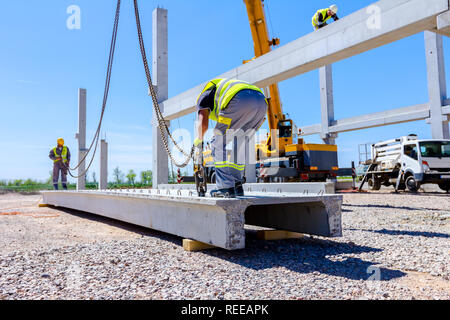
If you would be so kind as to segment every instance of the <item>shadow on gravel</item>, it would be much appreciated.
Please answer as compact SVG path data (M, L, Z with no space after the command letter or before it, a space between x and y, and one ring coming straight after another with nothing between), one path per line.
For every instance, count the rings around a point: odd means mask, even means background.
M150 237L154 237L176 244L178 247L181 243L180 237L152 229L147 228L135 225L125 222L106 217L72 209L58 207L57 210L64 212L68 214L92 221L99 222L105 224L141 235L143 237L147 236Z
M246 248L241 250L229 251L222 249L212 249L190 254L205 254L255 270L261 270L282 267L298 273L311 273L315 272L355 280L366 280L373 275L377 267L375 263L352 257L341 257L340 261L332 261L327 257L346 254L357 254L382 251L382 249L356 245L351 243L342 243L324 239L308 237L297 239L266 241L255 239L255 231L246 229ZM150 229L133 225L128 223L84 212L65 208L57 208L61 211L81 218L103 223L132 232L138 233L143 237L153 237L172 243L183 250L180 237ZM400 271L384 268L378 269L382 282L405 276L406 274Z
M394 235L417 236L435 238L435 237L440 238L450 238L450 234L431 232L412 231L400 230L393 230L383 229L379 230L359 229L355 229L349 228L346 230L357 231L361 231L370 232L389 235Z
M342 204L343 207L353 207L372 208L392 209L405 210L410 210L421 211L425 210L434 211L441 211L443 210L431 208L422 208L416 207L398 206L384 205L368 204L364 205L350 204Z
M383 251L380 249L352 244L335 242L333 241L307 237L300 239L295 239L272 241L266 241L251 239L250 234L247 234L246 249L235 251L227 251L216 249L204 251L204 253L242 266L254 270L261 270L273 268L282 267L298 273L310 273L317 272L322 274L346 278L352 280L367 280L374 274L375 270L381 277L380 281L388 281L392 279L403 277L406 273L396 270L385 268L378 268L375 263L358 258L352 257L340 257L339 261L335 261L331 260L332 256L347 254L357 254Z

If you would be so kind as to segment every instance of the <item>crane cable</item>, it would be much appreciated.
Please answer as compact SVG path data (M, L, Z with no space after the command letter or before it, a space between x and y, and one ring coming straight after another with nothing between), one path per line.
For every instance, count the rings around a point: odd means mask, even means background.
M134 5L136 22L137 32L138 32L139 44L144 67L148 85L158 123L158 127L159 127L163 144L170 159L177 167L182 168L186 167L194 156L195 147L192 147L189 153L185 151L180 147L172 136L167 125L159 106L156 93L153 84L150 73L142 34L142 30L140 21L138 5L137 0L134 0ZM175 160L169 148L169 144L167 140L166 134L170 139L175 147L180 152L186 157L184 161L180 163Z
M119 21L121 0L118 0L117 3L114 23L109 55L105 85L101 113L99 123L95 134L90 146L84 156L74 168L70 168L70 167L61 162L66 168L70 176L74 178L78 178L84 176L92 165L97 150L101 127L108 98L109 90L110 86L111 74L114 57L117 35ZM85 161L92 148L95 144L94 152L90 161L86 169L82 173L77 175L73 175L70 171L75 170Z

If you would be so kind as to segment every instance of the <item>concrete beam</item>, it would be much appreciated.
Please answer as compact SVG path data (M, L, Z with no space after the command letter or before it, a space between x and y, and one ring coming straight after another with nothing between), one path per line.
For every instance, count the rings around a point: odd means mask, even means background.
M84 190L86 182L86 177L84 173L85 169L86 162L82 160L86 153L86 93L87 95L86 89L79 88L78 93L78 133L75 135L78 140L78 158L79 168L78 166L77 190Z
M230 250L245 248L245 235L244 224L266 227L301 233L330 237L342 236L341 215L342 195L311 195L297 196L269 193L253 193L248 196L235 199L203 198L196 197L191 190L178 190L142 189L139 190L69 191L43 191L43 203L60 207L84 211L172 234Z
M334 185L332 182L302 182L300 183L247 183L243 185L245 192L280 193L284 194L287 193L291 193L295 195L299 195L328 194L335 194ZM160 189L179 190L195 190L195 184L166 184L158 186ZM208 184L207 187L209 191L217 187L213 184Z
M99 184L99 188L100 190L105 189L107 188L108 174L108 145L105 139L101 139L100 150L100 171Z
M424 33L425 41L426 57L427 67L428 89L430 105L430 120L432 135L433 139L450 139L450 133L449 129L448 118L442 114L442 107L447 97L447 93L445 71L443 44L443 40L441 35L428 31Z
M218 77L238 78L262 87L282 81L370 50L421 32L426 30L437 29L437 16L449 10L449 0L381 0L369 7L360 10L326 27L295 40L244 65L217 76ZM197 96L206 83L205 82L181 94L171 98L163 102L165 119L171 120L195 111L195 105Z
M167 10L160 8L156 8L153 12L153 44L152 48L153 68L153 85L155 85L157 89L157 98L158 102L162 102L168 98L168 25ZM152 162L153 186L156 186L160 184L168 183L168 176L169 172L168 167L168 156L163 143L160 129L157 123L155 113L153 110L152 143ZM164 105L160 105L161 111L164 112Z
M432 31L448 37L450 36L450 11L447 11L437 16L437 29Z
M336 135L330 134L329 128L334 120L334 102L333 91L332 68L330 64L319 69L320 90L321 112L321 137L325 144L335 144L335 139Z
M363 115L350 118L337 120L333 121L331 126L328 128L329 132L334 133L352 131L376 127L402 123L411 121L424 120L430 117L430 108L428 104L422 104L413 106L395 109ZM304 136L308 135L319 134L322 132L320 124L311 125L300 128Z

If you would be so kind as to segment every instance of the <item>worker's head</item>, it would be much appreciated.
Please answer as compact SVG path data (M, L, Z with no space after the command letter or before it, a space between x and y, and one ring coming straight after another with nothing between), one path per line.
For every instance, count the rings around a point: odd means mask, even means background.
M62 138L58 138L57 141L58 146L62 147L63 145L64 147L64 139Z
M332 16L336 14L337 14L338 10L338 6L333 4L333 5L330 6L328 12L329 15Z

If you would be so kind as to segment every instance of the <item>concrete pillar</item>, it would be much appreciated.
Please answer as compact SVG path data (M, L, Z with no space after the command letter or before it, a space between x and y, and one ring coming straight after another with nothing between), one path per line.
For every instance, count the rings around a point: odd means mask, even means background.
M99 189L102 190L107 189L108 171L108 144L105 139L101 139L100 148L100 172L99 185Z
M77 190L84 190L86 181L85 175L83 173L85 170L85 161L81 162L86 153L86 93L86 89L80 88L78 92L78 132L76 135L78 142L78 163L80 163L78 170L77 186Z
M426 122L431 124L432 138L437 139L450 139L448 118L442 114L442 107L447 96L445 70L443 48L443 36L430 31L425 31L425 42L428 82L428 86L430 109L430 118Z
M334 104L333 91L332 68L330 64L319 69L320 87L321 113L321 137L326 144L335 144L335 139L337 136L337 134L330 134L329 127L334 119Z
M256 153L255 148L256 142L255 135L250 136L250 137L246 135L245 138L245 165L246 163L245 172L246 182L249 183L255 183L257 182L256 171Z
M155 85L157 90L157 99L159 103L168 99L168 27L167 10L160 8L156 8L153 12L153 44L152 48L153 68L153 85ZM152 161L153 181L152 181L155 188L160 184L168 184L168 156L164 147L160 131L157 125L156 116L153 110L153 124L152 135L153 157ZM164 112L163 107L160 111ZM171 123L167 122L168 126Z

